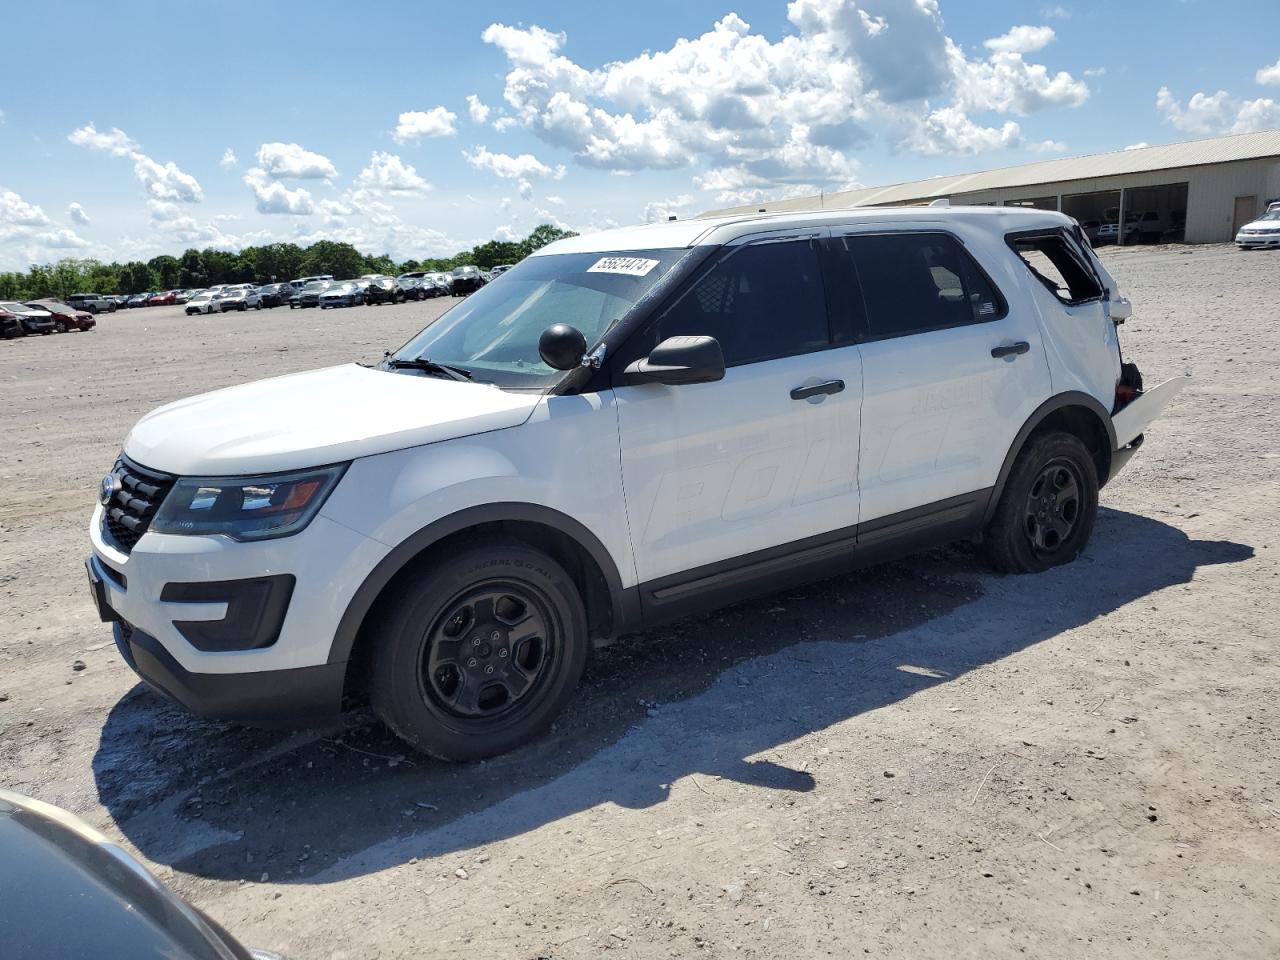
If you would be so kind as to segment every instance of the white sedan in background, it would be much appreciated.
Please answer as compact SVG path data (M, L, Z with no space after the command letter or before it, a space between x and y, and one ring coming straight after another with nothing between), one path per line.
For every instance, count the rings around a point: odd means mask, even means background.
M221 311L221 304L224 297L221 293L202 292L191 298L184 307L186 315L210 314Z
M1235 238L1235 242L1241 250L1266 247L1280 247L1280 203L1271 203L1262 217L1241 227Z

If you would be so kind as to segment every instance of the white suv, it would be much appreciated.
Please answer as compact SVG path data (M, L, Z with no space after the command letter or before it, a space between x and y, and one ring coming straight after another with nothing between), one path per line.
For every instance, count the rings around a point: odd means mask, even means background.
M547 246L452 309L375 367L348 364L235 387L162 407L136 424L103 488L90 527L89 577L101 617L113 622L120 653L150 685L205 716L299 725L336 717L345 694L364 698L405 741L436 756L461 760L499 753L545 729L571 696L592 644L672 618L956 538L977 538L1000 571L1039 571L1073 559L1088 542L1100 487L1118 472L1181 380L1143 392L1137 368L1122 362L1115 328L1129 309L1073 220L1056 213L1006 208L901 208L694 220L577 236Z

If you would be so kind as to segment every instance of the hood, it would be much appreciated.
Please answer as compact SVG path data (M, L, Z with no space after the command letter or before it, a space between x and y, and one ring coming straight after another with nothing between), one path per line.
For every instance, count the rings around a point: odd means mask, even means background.
M344 461L523 424L539 401L539 395L505 392L491 386L413 374L389 373L352 364L269 379L205 394L164 406L140 419L125 441L125 454L143 466L180 475L242 475L285 471Z

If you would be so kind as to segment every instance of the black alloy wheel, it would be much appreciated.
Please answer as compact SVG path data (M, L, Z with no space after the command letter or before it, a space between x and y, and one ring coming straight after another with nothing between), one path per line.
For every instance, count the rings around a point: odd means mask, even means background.
M1028 494L1024 524L1026 534L1035 552L1041 556L1050 556L1069 542L1081 515L1081 502L1083 483L1075 464L1068 459L1058 458L1046 465L1033 481Z
M421 667L422 693L443 710L470 720L494 720L519 709L523 699L537 695L540 681L556 655L559 630L548 599L527 583L497 581L476 586L450 602L432 627L423 650Z
M1088 543L1097 516L1099 483L1098 472L1093 456L1080 437L1059 430L1032 435L1016 456L991 519L982 533L982 549L993 568L1005 573L1041 572L1075 559Z
M586 663L589 639L585 608L575 582L558 562L543 552L519 541L485 538L433 562L426 561L401 576L401 585L376 614L369 680L370 699L375 712L400 737L419 750L442 759L460 761L478 759L505 752L545 731L572 695Z

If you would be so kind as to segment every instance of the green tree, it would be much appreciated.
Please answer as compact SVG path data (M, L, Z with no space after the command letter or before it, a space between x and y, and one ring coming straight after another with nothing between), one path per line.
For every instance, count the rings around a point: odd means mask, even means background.
M180 266L179 261L171 255L161 255L150 260L147 265L152 274L157 285L163 289L171 289L176 288L179 282Z
M179 284L185 288L205 287L209 285L201 252L195 249L187 249L180 259Z
M351 244L322 240L313 244L307 249L301 264L301 273L305 275L322 275L329 274L339 279L358 277L364 270L364 258Z

